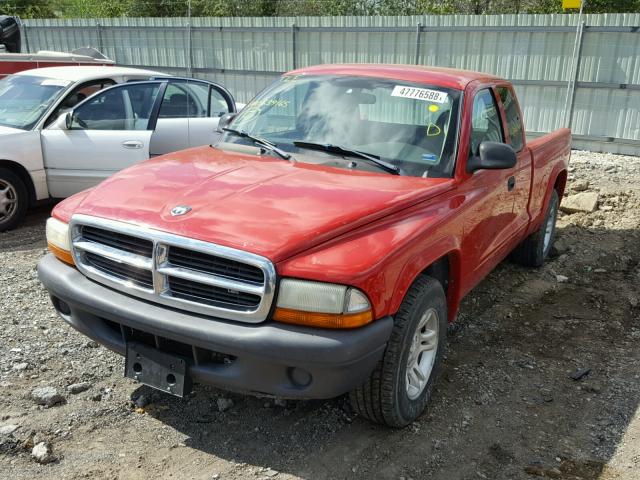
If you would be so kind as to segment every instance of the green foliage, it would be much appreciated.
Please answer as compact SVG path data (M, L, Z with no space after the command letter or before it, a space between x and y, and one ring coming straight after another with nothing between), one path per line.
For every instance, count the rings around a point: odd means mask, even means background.
M352 15L492 14L514 13L562 13L561 0L191 0L191 16L319 16ZM25 18L97 18L127 16L182 17L188 15L188 0L0 0L0 14L16 15ZM640 0L587 0L585 8L586 13L625 12L640 12Z

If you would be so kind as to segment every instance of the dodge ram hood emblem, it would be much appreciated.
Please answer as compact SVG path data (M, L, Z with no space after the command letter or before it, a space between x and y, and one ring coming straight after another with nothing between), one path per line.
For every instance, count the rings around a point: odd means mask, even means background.
M193 209L189 206L179 205L180 206L175 206L170 212L172 216L179 216L184 215Z

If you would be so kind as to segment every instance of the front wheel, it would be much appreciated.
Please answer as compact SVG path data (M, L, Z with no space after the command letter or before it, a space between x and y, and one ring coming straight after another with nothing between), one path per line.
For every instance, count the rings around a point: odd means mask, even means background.
M424 410L431 394L435 380L439 373L446 343L447 317L446 298L441 284L436 280L427 276L422 276L417 279L408 292L394 320L394 328L383 357L367 381L350 393L350 399L353 409L362 416L372 421L394 427L403 427L415 420Z
M28 205L28 194L26 186L19 176L10 170L4 168L0 168L0 232L8 231L16 227L22 220L26 213Z

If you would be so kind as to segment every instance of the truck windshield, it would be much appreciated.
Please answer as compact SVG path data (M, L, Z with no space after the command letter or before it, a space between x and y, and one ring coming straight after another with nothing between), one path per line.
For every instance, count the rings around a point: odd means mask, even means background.
M22 75L13 75L0 80L0 125L19 129L28 130L34 127L49 107L71 82L65 80L51 79L41 77Z
M348 157L346 150L358 151L380 159L397 167L402 174L425 177L450 177L453 171L458 125L458 111L461 95L460 91L436 86L379 78L336 75L289 75L281 78L250 102L232 122L232 128L266 139L283 149L294 153L299 161L319 163L331 153L334 157ZM345 168L378 169L375 164L352 158L330 164ZM242 142L242 138L227 136L224 141ZM331 148L308 148L310 143Z

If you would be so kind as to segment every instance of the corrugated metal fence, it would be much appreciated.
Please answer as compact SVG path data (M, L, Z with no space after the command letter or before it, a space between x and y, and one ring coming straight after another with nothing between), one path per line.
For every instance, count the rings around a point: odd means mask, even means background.
M46 49L67 51L83 46L94 46L121 65L143 66L172 73L210 79L226 85L239 101L246 102L279 74L293 68L322 63L366 62L435 65L490 72L514 81L523 105L526 125L530 136L549 131L571 122L576 148L640 155L640 14L584 15L582 27L578 28L576 15L429 16L389 17L205 18L128 18L24 21L23 46L30 52ZM578 68L573 63L574 44L578 30ZM566 98L571 113L570 120L565 118ZM573 85L568 96L568 84Z

